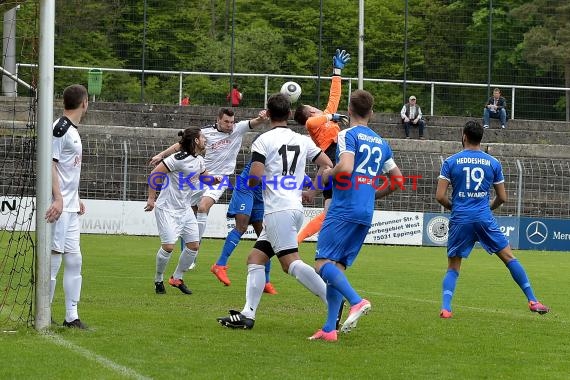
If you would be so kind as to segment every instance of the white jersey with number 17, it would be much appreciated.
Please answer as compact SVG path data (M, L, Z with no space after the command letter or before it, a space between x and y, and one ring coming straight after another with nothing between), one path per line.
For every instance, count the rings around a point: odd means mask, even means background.
M263 193L265 214L286 210L303 210L301 198L303 185L305 178L305 167L308 160L314 161L321 151L308 136L301 135L286 127L276 127L258 137L252 145L252 161L258 161L265 164L263 183Z

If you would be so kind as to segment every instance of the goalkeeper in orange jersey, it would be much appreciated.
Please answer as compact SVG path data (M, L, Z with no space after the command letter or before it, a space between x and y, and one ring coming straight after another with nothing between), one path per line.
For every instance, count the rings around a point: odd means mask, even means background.
M300 125L304 125L315 143L331 160L335 165L335 159L337 144L337 136L340 130L339 124L348 125L348 117L337 113L339 103L341 94L341 71L350 59L350 55L344 50L337 49L333 59L333 75L330 90L328 103L324 111L308 105L300 105L296 110L294 118ZM332 189L326 189L322 191L325 200L323 211L309 222L298 234L298 243L319 232L332 198Z

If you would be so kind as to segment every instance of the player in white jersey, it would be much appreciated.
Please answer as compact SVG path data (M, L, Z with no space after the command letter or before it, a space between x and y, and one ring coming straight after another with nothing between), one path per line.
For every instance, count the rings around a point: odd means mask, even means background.
M200 240L205 232L207 216L210 209L221 197L229 184L229 176L233 174L235 170L237 156L244 136L249 130L268 121L263 110L257 118L242 121L236 124L233 110L226 108L220 108L216 124L206 126L202 129L206 138L205 159L206 168L213 176L223 176L222 182L217 186L204 186L192 194L191 202L197 217ZM181 149L179 144L175 144L151 159L151 164L156 164L165 157Z
M80 247L80 230L79 215L85 214L85 208L79 197L79 187L82 157L82 145L80 136L78 132L78 125L88 108L88 93L83 85L71 85L64 90L63 95L64 110L63 115L53 123L52 158L52 202L46 213L45 219L50 223L54 223L51 258L50 297L50 302L53 302L56 279L63 260L64 266L63 285L65 297L65 305L66 313L63 326L74 328L86 329L87 327L79 318L77 305L80 299L82 280L81 270L82 266L82 257Z
M163 282L163 275L172 253L175 244L180 236L185 242L185 246L181 253L178 264L174 273L169 280L170 285L177 288L184 294L192 294L183 281L183 275L194 261L199 248L199 241L197 221L190 205L190 198L199 181L207 177L204 160L199 154L204 150L206 142L205 136L199 128L188 128L178 134L182 137L179 142L180 152L165 158L153 169L148 179L149 191L145 211L155 210L155 214L161 245L156 255L155 291L158 295L166 293ZM157 190L161 193L156 198Z
M218 318L218 322L226 327L248 329L253 328L257 308L261 299L265 283L265 264L272 256L277 255L283 270L292 276L326 303L326 285L311 267L301 260L298 253L297 233L303 223L304 215L301 199L305 173L306 161L310 160L319 166L319 176L324 169L332 167L332 162L315 144L309 137L298 134L287 127L287 121L290 114L290 99L282 94L274 94L267 101L267 114L270 118L272 129L259 137L252 145L252 163L248 185L255 186L261 180L264 202L264 227L248 258L248 272L246 290L246 304L241 312L230 310L230 316Z

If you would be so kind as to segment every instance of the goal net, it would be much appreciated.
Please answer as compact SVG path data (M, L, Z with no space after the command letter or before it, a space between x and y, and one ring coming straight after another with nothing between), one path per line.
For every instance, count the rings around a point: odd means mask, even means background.
M35 186L36 174L35 169L36 147L36 96L34 87L37 82L37 68L27 69L23 72L18 73L17 62L38 62L37 46L38 26L38 9L37 2L5 1L0 6L3 17L3 34L1 71L2 85L2 93L0 97L0 296L0 327L4 330L24 326L31 326L33 322L32 302L34 298L35 217Z

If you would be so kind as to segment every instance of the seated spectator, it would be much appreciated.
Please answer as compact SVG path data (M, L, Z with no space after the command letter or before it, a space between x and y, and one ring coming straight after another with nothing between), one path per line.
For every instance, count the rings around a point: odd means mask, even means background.
M180 102L180 105L183 106L188 106L190 103L189 95L188 94L184 94L184 96Z
M406 139L410 139L410 126L417 126L419 130L419 138L423 140L424 138L423 134L424 134L425 123L422 119L422 112L420 106L416 104L416 97L412 95L409 98L409 103L406 103L402 108L401 112L401 116L405 131Z
M489 98L485 106L484 111L483 120L484 128L489 128L490 122L490 118L500 119L502 129L506 128L507 122L506 100L501 95L501 89L495 88L493 92L493 96Z

